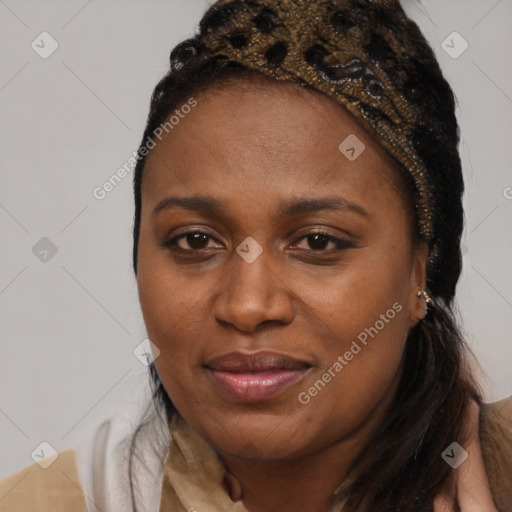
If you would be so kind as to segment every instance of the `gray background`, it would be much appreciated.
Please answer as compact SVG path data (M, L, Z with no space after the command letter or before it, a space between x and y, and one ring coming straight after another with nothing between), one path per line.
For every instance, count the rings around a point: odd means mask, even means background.
M0 228L2 234L0 276L0 335L2 351L0 361L0 477L33 463L30 454L44 440L59 450L76 445L106 416L136 412L148 390L147 368L132 354L135 347L146 337L131 267L132 219L131 173L101 201L92 195L136 150L143 132L151 90L167 69L169 51L176 43L193 34L198 21L210 2L195 0L76 0L56 1L0 0L0 115L1 121ZM487 402L511 395L512 324L511 221L512 202L511 149L512 134L511 0L403 0L406 11L418 23L434 49L458 99L458 114L462 135L461 149L467 189L464 271L458 291L458 302L467 337L481 363ZM30 46L44 30L50 33L60 46L51 56L44 60ZM470 44L456 60L446 53L441 43L455 30ZM46 236L58 249L41 260L49 242L38 242ZM446 42L459 52L461 42L456 36Z

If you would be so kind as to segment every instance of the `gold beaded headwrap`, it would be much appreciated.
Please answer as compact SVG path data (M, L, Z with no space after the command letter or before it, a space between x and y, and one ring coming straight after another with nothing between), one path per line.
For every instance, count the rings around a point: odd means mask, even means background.
M218 0L208 10L201 21L199 34L177 45L171 54L171 71L178 73L207 61L215 61L218 67L230 67L232 63L279 80L289 80L312 88L331 97L364 123L374 137L398 162L414 187L414 198L419 234L429 245L427 279L434 291L452 298L460 269L460 237L463 219L461 198L463 185L458 145L459 137L452 91L442 74L433 52L415 23L408 18L397 0ZM166 94L167 83L164 79L157 89L156 102Z
M382 7L396 5L394 1L374 2L364 9L354 8L354 1L273 0L245 1L218 0L201 21L202 41L210 56L220 55L279 80L299 79L332 97L356 116L368 122L381 138L384 145L408 170L414 181L417 195L416 205L420 234L425 240L431 240L433 235L432 216L432 193L423 164L408 137L416 128L419 112L402 92L407 75L392 65L407 58L398 34L391 29L392 19L389 13L376 12ZM414 49L409 48L410 58L414 58Z

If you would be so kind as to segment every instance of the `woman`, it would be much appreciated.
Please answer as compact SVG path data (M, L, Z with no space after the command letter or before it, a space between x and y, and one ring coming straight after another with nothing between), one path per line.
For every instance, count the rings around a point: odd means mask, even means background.
M171 69L155 88L135 174L134 266L143 316L155 358L150 367L157 408L133 433L114 446L115 421L104 423L79 455L67 450L48 470L17 473L0 486L0 511L40 503L53 494L52 510L269 511L512 511L512 399L485 405L468 361L469 352L454 320L452 305L461 268L462 194L463 188L453 94L420 30L406 16L397 1L220 1L205 14L197 36L178 45L171 54Z

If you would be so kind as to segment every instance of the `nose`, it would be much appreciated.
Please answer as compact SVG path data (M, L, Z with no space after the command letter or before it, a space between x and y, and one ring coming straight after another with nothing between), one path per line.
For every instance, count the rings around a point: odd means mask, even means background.
M253 261L249 263L236 253L232 255L232 267L220 284L222 288L216 297L214 305L214 314L217 321L223 324L229 324L244 332L252 332L258 330L262 325L267 323L288 324L293 320L294 315L293 300L293 291L288 287L282 274L276 268L272 268L272 253L271 249L266 249Z

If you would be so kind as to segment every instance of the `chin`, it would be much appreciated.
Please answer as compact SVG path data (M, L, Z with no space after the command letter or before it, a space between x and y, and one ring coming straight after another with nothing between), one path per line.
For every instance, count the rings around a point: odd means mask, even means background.
M319 437L313 432L308 432L312 425L307 423L294 421L291 415L284 414L280 415L268 414L260 411L253 414L228 415L221 411L221 416L215 415L215 421L210 421L200 428L210 444L219 452L244 459L262 459L266 460L291 458L298 456L307 451L308 438L314 439Z
M290 438L279 438L275 439L256 436L246 437L242 436L233 439L228 443L221 446L215 446L216 450L222 454L248 460L264 460L266 461L291 459L301 454L305 447L299 446L295 446L289 442Z

